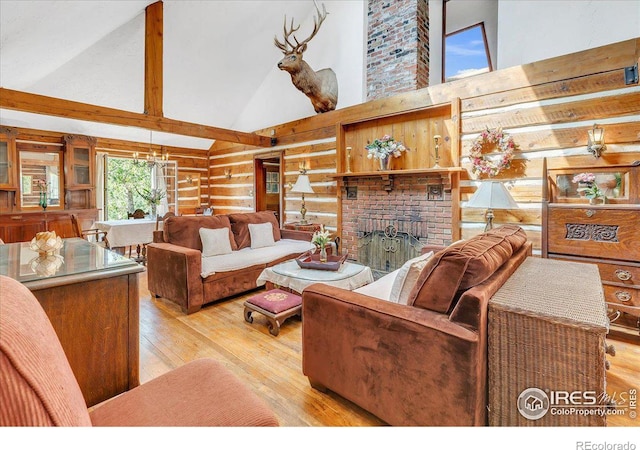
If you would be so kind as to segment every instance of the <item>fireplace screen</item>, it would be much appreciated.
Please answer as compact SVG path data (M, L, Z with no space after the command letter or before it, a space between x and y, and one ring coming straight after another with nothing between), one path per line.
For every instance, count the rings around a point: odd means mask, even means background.
M423 245L417 237L407 231L399 231L395 224L390 224L380 230L366 231L360 231L361 236L358 239L358 262L371 267L375 280L399 268L408 260L420 255L421 249Z

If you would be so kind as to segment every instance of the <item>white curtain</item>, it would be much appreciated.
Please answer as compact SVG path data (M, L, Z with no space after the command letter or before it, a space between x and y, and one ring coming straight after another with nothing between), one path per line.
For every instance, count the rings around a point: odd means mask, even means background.
M105 167L106 163L107 153L101 152L97 152L96 157L96 206L98 210L98 220L105 220L104 208L105 200L104 196L105 178Z
M168 170L168 165L157 165L153 167L155 170L154 172L155 188L167 194L161 200L160 204L158 205L157 212L158 216L162 217L169 210L168 203L168 196L166 179Z

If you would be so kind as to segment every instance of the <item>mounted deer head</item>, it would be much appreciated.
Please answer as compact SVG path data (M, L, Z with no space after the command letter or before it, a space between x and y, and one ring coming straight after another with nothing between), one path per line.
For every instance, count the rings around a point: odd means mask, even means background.
M326 68L316 72L303 60L302 56L312 38L316 35L327 15L324 5L321 13L315 0L313 1L318 15L314 17L314 27L310 36L301 42L293 35L301 26L294 27L293 17L288 30L286 15L284 19L284 44L274 37L274 45L283 52L284 56L277 64L280 69L289 72L293 83L297 88L310 98L316 112L320 113L334 110L337 104L338 94L338 85L336 75L332 69ZM295 46L290 40L290 36L295 42Z

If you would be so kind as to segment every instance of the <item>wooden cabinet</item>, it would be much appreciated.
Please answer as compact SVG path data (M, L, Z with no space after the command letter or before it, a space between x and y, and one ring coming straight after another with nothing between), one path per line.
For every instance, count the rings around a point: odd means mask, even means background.
M55 231L60 237L73 237L70 231L71 215L75 214L78 218L81 229L89 229L98 217L98 209L84 209L82 210L46 211L14 213L12 214L0 214L0 238L6 243L21 242L30 241L38 232L47 231Z
M16 143L15 137L17 133L13 129L6 127L0 127L0 212L8 212L12 211L16 208L19 189L19 182L17 158Z
M622 335L636 339L640 336L640 160L629 164L545 169L547 175L544 179L542 257L597 263L601 277L610 320L612 334ZM581 197L573 177L581 173L593 174L595 181L605 193L604 203L600 198L596 204L590 204L588 199Z
M66 135L65 138L65 202L68 208L95 208L95 149L96 139L91 137L75 135Z

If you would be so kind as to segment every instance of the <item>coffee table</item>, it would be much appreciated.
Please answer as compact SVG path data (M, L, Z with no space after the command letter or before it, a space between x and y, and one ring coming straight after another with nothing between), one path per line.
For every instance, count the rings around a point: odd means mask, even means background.
M340 269L336 271L308 269L300 268L295 260L290 260L264 269L257 280L257 286L261 286L271 282L272 286L267 285L268 290L274 287L286 288L296 292L301 293L308 286L315 283L322 283L338 287L349 290L357 289L374 281L372 272L369 267L353 262L346 261L341 265Z

